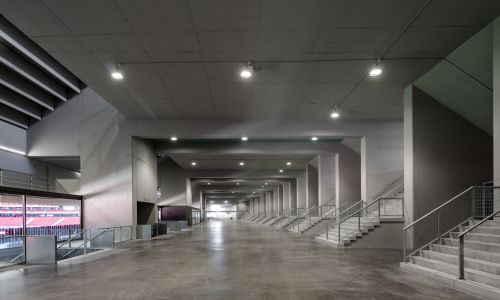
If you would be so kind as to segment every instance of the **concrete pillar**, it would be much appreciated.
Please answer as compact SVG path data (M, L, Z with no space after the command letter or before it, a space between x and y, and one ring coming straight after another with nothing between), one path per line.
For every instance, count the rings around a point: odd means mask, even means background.
M289 205L284 200L283 191L284 193L283 184L278 184L278 209L281 210L289 209Z
M333 154L321 154L318 158L318 204L321 205L327 204L329 202L339 198L336 193L338 182L336 172L338 172L338 168L336 167L337 155Z
M306 171L306 178L307 182L306 189L307 193L306 194L307 199L306 208L310 208L319 204L319 194L318 187L319 189L318 174L318 157L317 157L311 161L307 164Z
M500 17L493 22L493 152L494 154L493 173L494 186L500 186ZM500 199L495 199L494 206L495 211L500 209Z

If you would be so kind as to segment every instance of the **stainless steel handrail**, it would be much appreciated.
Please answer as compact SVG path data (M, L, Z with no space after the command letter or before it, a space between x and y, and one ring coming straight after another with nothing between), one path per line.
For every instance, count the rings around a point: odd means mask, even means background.
M450 227L446 232L442 233L439 225L440 221L439 213L442 209L461 198L463 196L472 191L476 189L482 190L484 193L484 190L492 190L500 188L499 186L472 186L437 207L415 221L408 225L403 228L403 261L406 262L408 258L412 256L428 246L433 243L440 240L442 236L444 236L448 234L460 226L461 226L474 218L476 202L472 198L471 204L472 206L471 215L455 225ZM430 241L414 250L409 254L407 254L407 241L406 239L408 230L434 214L437 214L437 233L436 237L430 240Z
M330 203L334 203L336 199L332 199L324 204L313 206L305 215L300 218L302 219L307 218L307 220L309 224L310 227L311 223L311 215L316 212L314 211L317 209L318 214L321 219L322 217L322 208L330 206L335 207L335 205L333 204L328 204ZM302 223L301 219L300 221L293 224L292 230L296 229L295 228L295 225L297 225L297 230L300 234L300 224Z
M297 214L295 218L291 220L287 226L291 224L294 229L295 223L295 222L299 221L305 217L307 215L314 209L318 208L319 206L318 204L308 208L307 208L303 211Z
M465 236L470 232L487 221L490 220L498 214L500 213L500 209L495 212L480 221L458 235L459 243L458 260L459 258L459 279L465 279L465 257L464 259L465 253Z
M348 211L358 205L362 205L363 201L364 200L358 200L360 201L354 203L349 206L342 212L341 213L341 209L348 205L348 203L345 203L338 208L333 212L332 219L326 222L325 225L325 231L326 239L328 239L329 229L331 223L335 221L337 221L335 224L338 224L338 217L341 216L339 215Z
M382 197L384 198L379 198L375 200L369 204L363 207L351 214L346 217L337 224L339 233L338 236L339 245L342 239L341 234L341 225L353 217L358 217L358 231L361 231L361 218L362 214L360 214L364 211L367 211L367 209L376 203L378 204L377 216L373 217L374 220L378 217L379 221L380 219L381 213L381 208L380 206L381 200L401 200L403 201L402 208L402 212L401 216L404 220L404 198L394 197ZM353 230L348 233L344 236L348 236L353 233L357 230Z

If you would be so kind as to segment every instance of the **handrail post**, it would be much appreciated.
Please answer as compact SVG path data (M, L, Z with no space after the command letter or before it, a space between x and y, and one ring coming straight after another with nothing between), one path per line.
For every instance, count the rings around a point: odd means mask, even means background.
M440 225L440 210L437 210L437 233L438 243L440 246L441 242Z
M380 206L381 201L379 198L378 203L378 217L380 221L381 215L381 204Z
M407 230L403 229L403 262L406 262L406 243L407 245L406 236L406 231Z
M87 230L85 229L83 230L83 234L84 250L84 255L87 255Z
M326 240L328 240L328 223L325 223L326 235Z
M459 279L465 279L464 274L464 236L459 236Z
M341 242L341 230L340 223L338 223L338 243L340 246Z

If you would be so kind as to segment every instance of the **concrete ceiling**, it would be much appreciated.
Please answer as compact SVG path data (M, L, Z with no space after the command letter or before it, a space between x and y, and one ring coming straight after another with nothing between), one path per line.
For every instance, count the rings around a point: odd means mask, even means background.
M500 1L434 0L388 53L383 63L384 75L375 79L363 78L369 68L391 43L427 0L343 0L274 1L244 0L173 0L169 1L97 0L76 1L62 0L0 0L0 12L126 116L135 119L326 119L331 106L348 97L342 108L345 119L402 119L403 88L435 64L437 60L390 60L397 58L433 58L445 56L498 15L500 11ZM244 82L237 76L243 63L254 59L260 69L250 81ZM115 83L108 75L120 63L127 79ZM290 60L306 60L310 62L290 62ZM326 62L320 60L342 60Z
M491 135L493 134L493 72L492 68L493 64L493 29L491 25L486 27L467 41L454 51L444 60L439 63L415 82L417 87L451 110L460 115L479 128Z

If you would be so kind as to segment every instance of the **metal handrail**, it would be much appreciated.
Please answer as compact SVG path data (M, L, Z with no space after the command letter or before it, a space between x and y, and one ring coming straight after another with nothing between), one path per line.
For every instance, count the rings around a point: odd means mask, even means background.
M108 228L110 229L105 229L103 230L93 237L92 237L89 239L86 238L86 232L91 229L85 229L84 232L84 240L83 244L78 246L74 248L70 251L65 254L60 258L58 259L60 260L64 259L67 256L79 249L83 246L84 248L84 254L86 254L87 250L87 243L91 241L105 233L105 232L114 231L112 228ZM113 243L114 245L114 241L113 239Z
M380 219L380 201L383 200L403 200L402 211L402 216L404 219L404 198L394 197L383 197L375 200L369 204L365 206L364 206L353 213L349 215L340 221L339 222L337 226L338 226L338 230L339 234L338 235L339 245L341 240L342 239L340 234L341 230L341 225L351 218L357 216L358 218L358 231L361 231L361 212L363 212L376 203L378 204L378 218ZM357 231L353 230L344 236L348 236L352 233Z
M296 217L302 213L300 212L308 209L306 208L290 208L290 212L289 212L288 216L284 216L286 217L285 225L282 225L283 221L283 218L279 223L279 227L282 228L288 225L294 221L295 221ZM296 214L294 216L293 213L295 210Z
M388 185L381 191L373 196L372 199L375 199L387 197L389 194L394 192L395 191L399 188L404 186L404 176L402 176L392 182ZM396 185L394 188L390 189L391 186L395 185L396 183Z
M321 205L316 205L309 209L307 213L301 217L300 218L302 219L307 218L310 226L311 222L311 216L314 211L312 210L318 209L319 213L319 217L322 217L322 207L328 206L332 206L335 207L335 205L333 205L327 203L332 203L336 200L334 199L333 199ZM301 221L297 222L296 221L293 225L292 230L295 228L295 224L297 224L297 231L301 230L300 229L299 225L303 222Z
M475 203L472 199L472 209L471 216L462 221L458 224L454 226L450 227L451 228L442 234L439 225L439 211L463 196L469 192L475 189L485 190L488 189L496 189L500 188L499 186L472 186L437 207L418 219L403 228L403 261L407 261L408 258L417 253L421 250L427 247L434 242L439 241L441 237L446 235L474 218L474 211ZM413 250L410 254L407 254L407 242L406 238L408 230L429 217L433 215L433 214L437 214L438 223L437 226L437 236L430 241L425 244L417 249Z
M309 208L307 208L303 211L297 214L294 219L292 219L289 223L290 225L291 223L293 227L294 226L296 221L301 219L308 215L312 210L318 208L319 206L319 204L317 204Z
M444 203L440 205L426 214L410 224L404 227L403 230L406 230L411 227L420 222L424 219L441 209L445 206L452 202L463 195L468 192L474 188L479 187L477 186L472 186L467 189Z
M487 221L491 219L495 216L500 213L500 209L495 212L480 221L458 235L459 243L459 249L458 253L459 263L459 279L465 279L464 274L465 276L465 257L464 259L465 251L465 236L470 232Z

